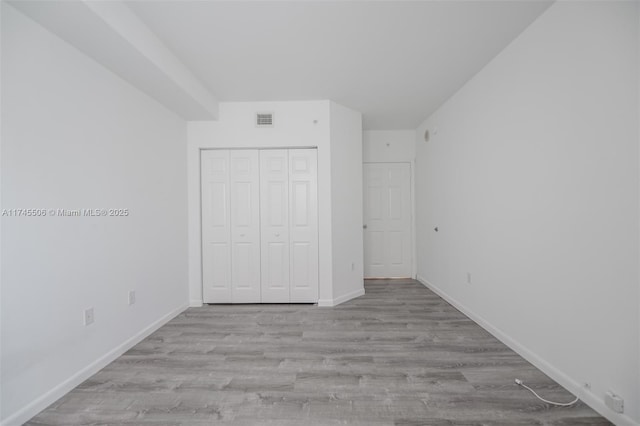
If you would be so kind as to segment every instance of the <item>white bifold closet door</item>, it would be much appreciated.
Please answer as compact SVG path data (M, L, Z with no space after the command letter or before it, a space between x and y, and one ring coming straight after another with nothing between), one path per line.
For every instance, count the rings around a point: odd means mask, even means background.
M318 299L318 228L317 205L317 158L315 149L278 150L209 150L201 152L203 299L205 303L315 303Z
M261 192L260 196L261 210L261 245L262 301L266 303L276 303L289 300L290 281L289 266L290 253L289 236L289 201L288 150L265 150L260 152Z
M310 149L304 150L289 150L289 199L290 271L290 302L296 303L317 302L319 294L318 245L318 214L317 191L317 151Z
M254 150L230 151L230 187L231 259L231 281L232 301L236 303L257 303L261 301L260 278L260 246L259 163L258 152Z
M205 302L212 301L219 303L257 303L261 301L260 290L260 239L259 172L258 151L240 151L212 150L202 152L202 228L203 250L203 295Z
M232 303L231 277L230 204L230 185L229 164L230 156L229 151L212 150L201 152L201 212L202 246L203 299L206 304L214 300L218 303Z
M305 149L293 150L264 150L260 152L261 193L260 197L261 207L262 298L264 303L281 303L285 301L301 303L318 301L318 228L317 205L317 161L316 150Z

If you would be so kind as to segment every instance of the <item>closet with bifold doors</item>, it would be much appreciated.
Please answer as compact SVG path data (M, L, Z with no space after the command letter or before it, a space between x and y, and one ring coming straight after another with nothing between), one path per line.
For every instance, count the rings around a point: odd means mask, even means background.
M201 151L201 214L203 299L204 303L316 303L318 299L318 216L317 187L317 149L214 149Z

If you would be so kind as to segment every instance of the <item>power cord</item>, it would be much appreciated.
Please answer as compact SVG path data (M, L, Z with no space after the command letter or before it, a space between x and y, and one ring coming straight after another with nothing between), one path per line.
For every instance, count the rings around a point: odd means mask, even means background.
M532 393L540 400L546 403L551 404L557 406L567 407L573 405L579 401L579 399L577 396L572 402L564 403L560 403L547 400L541 397L532 389L523 383L523 381L519 379L515 379L515 383L520 386L523 387L528 390Z

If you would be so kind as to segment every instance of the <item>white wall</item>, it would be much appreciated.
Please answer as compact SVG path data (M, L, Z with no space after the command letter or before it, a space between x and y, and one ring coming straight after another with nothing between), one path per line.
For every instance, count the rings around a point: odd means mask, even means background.
M220 104L220 120L216 122L189 122L188 127L188 154L189 238L189 268L190 300L192 305L197 306L202 303L200 204L200 150L208 148L258 148L281 147L307 147L316 146L318 150L318 192L319 214L319 295L320 299L332 299L331 212L331 168L329 106L329 101L305 101L303 102L237 102ZM271 128L256 128L255 123L255 112L273 112L275 125Z
M334 305L364 294L363 269L363 214L362 125L362 117L360 113L332 102L330 106L331 132L331 177L332 215L333 297ZM319 304L326 303L321 300Z
M33 208L55 209L128 208L129 217L2 217L2 424L21 424L187 306L186 122L12 8L2 1L2 205L4 209ZM95 324L83 326L83 311L90 306L95 309ZM137 303L128 307L127 294L130 289L137 291Z
M616 424L640 423L639 355L638 144L638 4L634 2L558 2L417 129L417 197L419 277ZM605 391L612 390L625 398L625 415L617 415L602 405ZM421 140L426 128L437 133L428 144ZM585 381L591 384L591 392L580 387ZM472 284L466 284L467 273L472 273Z
M371 130L363 132L363 160L365 163L370 162L413 162L415 158L416 136L415 130Z

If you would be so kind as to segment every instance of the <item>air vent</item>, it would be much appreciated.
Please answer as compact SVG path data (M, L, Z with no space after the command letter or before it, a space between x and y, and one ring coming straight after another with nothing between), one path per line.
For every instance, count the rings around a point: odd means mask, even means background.
M274 114L272 113L257 113L256 116L256 126L259 127L273 127L274 123Z

